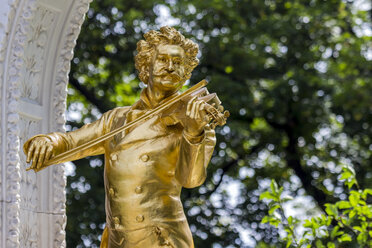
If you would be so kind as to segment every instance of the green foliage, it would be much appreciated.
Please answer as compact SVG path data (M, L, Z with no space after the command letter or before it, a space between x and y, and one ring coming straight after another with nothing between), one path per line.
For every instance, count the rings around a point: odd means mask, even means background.
M67 119L67 129L71 130L96 119L104 112L117 106L130 105L135 102L143 85L136 76L133 57L137 42L147 30L159 28L164 21L170 22L186 36L195 40L200 46L200 65L194 70L190 85L206 77L210 82L208 90L217 93L223 104L231 113L227 126L216 130L218 143L208 169L208 178L200 188L182 191L184 207L197 247L285 247L286 242L280 241L277 227L260 224L268 210L268 206L258 199L264 185L273 179L296 199L305 195L311 196L310 203L316 204L325 211L325 203L334 204L341 200L350 202L345 196L357 183L361 189L372 188L371 144L372 130L372 116L371 111L372 93L370 48L372 40L365 31L371 21L368 8L359 10L353 1L334 0L330 1L318 0L307 1L239 0L142 1L101 0L92 2L75 49L75 55L71 67ZM67 247L98 247L105 220L103 182L103 157L93 157L73 162L76 168L73 174L67 177ZM343 165L354 165L356 181L350 181L346 186L337 178ZM297 221L288 217L288 228ZM165 19L161 13L169 13ZM275 212L281 214L279 207Z
M372 204L367 204L368 196L372 196L372 189L360 189L355 178L355 173L353 169L345 166L339 180L343 180L350 190L354 185L358 189L348 191L348 200L344 200L338 201L333 204L329 203L325 204L325 213L317 217L313 217L302 222L297 218L291 216L287 217L283 205L288 199L283 196L283 187L279 187L273 179L270 189L264 192L260 195L260 200L267 200L269 208L268 213L262 220L262 223L267 223L283 230L286 234L282 239L287 243L286 247L315 247L319 248L350 247L372 247ZM304 229L302 237L298 237L296 230L301 223Z

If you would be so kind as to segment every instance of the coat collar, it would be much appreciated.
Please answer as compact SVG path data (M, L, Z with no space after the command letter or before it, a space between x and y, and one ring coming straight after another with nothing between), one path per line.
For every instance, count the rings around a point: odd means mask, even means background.
M147 92L147 88L146 88L144 89L143 89L140 95L140 99L134 104L132 105L131 110L149 110L153 109L158 106L162 104L172 98L178 95L179 95L179 93L178 91L176 92L170 96L164 99L157 105L156 106L152 105L149 99Z

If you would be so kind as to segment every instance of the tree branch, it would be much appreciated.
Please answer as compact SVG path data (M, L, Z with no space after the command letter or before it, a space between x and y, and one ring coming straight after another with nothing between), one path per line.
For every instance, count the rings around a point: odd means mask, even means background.
M321 190L316 187L312 184L312 177L310 173L304 169L301 163L299 152L297 149L297 139L294 134L292 128L287 128L283 131L285 131L289 140L288 145L285 149L286 151L286 161L289 168L293 169L295 173L301 181L303 187L309 195L313 197L318 204L319 208L320 207L324 212L325 210L324 204L330 201L328 200L334 201L335 199L333 197L326 194Z
M91 103L95 106L96 106L98 110L102 113L106 112L111 109L115 107L115 104L103 97L98 98L94 91L91 90L87 88L83 85L79 83L77 79L73 76L73 73L70 73L69 78L69 83L77 90Z

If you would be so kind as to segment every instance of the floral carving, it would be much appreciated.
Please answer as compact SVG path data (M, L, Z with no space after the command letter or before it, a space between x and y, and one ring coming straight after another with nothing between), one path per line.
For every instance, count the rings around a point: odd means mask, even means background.
M20 238L19 236L20 242L20 247L26 247L35 248L39 247L38 244L38 214L32 211L24 210L20 212L20 219L25 220L27 220L27 224L21 224L20 229Z
M42 5L38 5L33 15L33 19L30 23L27 34L26 41L26 45L24 57L24 67L22 70L21 88L22 92L22 97L38 101L40 104L40 91L42 79L44 64L45 62L46 46L48 38L48 31L52 30L52 28L56 19L56 12L51 10L47 8Z
M27 173L25 169L27 168L26 157L22 150L22 147L20 147L19 155L20 159L21 175L21 200L20 205L22 209L31 210L36 211L38 200L37 175L34 173ZM22 116L20 116L19 123L19 128L20 132L19 136L20 140L20 144L24 144L27 139L41 132L41 125L40 121L36 121Z
M38 175L34 173L27 173L25 169L26 169L27 165L26 161L26 157L22 150L21 146L19 151L20 165L20 172L21 176L20 189L21 194L20 195L21 199L20 204L20 219L25 221L20 222L20 234L19 239L20 243L20 247L37 247L38 235L39 228L34 228L39 226L39 222L37 210L39 199L38 200L39 193L37 185L37 179ZM41 132L41 122L39 119L38 121L24 117L20 114L19 121L19 134L20 144L24 144L27 139Z

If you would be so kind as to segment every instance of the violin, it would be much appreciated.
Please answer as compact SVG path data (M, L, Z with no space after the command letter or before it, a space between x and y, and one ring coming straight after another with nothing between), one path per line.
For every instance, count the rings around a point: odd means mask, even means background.
M216 126L222 126L226 124L226 121L230 114L228 110L224 110L224 108L221 104L221 102L216 93L209 93L207 89L207 88L204 87L200 89L191 94L191 96L197 95L198 96L198 100L201 100L205 102L205 109L209 118L209 119L211 121L210 126L213 130Z
M207 113L209 121L209 125L213 130L217 126L222 126L226 124L226 120L230 115L229 111L225 110L221 103L221 102L216 93L209 93L206 87L203 87L199 89L194 91L189 95L183 98L179 101L175 103L167 109L163 111L161 116L163 121L167 125L173 125L179 122L179 119L185 118L184 114L189 100L196 96L198 100L204 101L204 109Z

